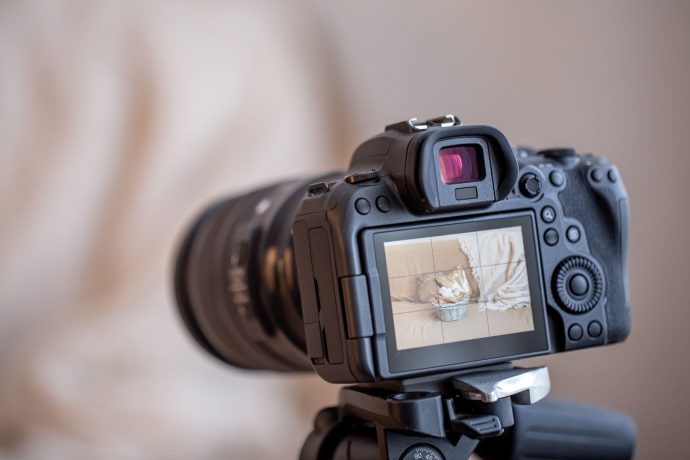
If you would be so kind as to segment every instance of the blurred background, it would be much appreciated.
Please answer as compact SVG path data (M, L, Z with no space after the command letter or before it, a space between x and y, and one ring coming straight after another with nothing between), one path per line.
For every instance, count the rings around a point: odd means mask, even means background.
M690 4L686 1L493 1L373 2L262 1L137 3L123 2L2 2L0 11L0 459L218 459L250 454L259 459L295 458L316 408L335 402L337 388L309 375L287 376L237 371L214 361L191 342L176 315L170 288L171 259L178 236L192 215L211 200L289 176L305 176L345 167L355 145L393 121L457 113L466 124L494 124L513 142L541 147L568 146L605 155L620 167L632 201L632 228L629 261L634 332L624 344L530 360L550 365L554 396L602 405L632 414L639 429L638 458L688 458L685 435L690 408L688 269L690 101Z

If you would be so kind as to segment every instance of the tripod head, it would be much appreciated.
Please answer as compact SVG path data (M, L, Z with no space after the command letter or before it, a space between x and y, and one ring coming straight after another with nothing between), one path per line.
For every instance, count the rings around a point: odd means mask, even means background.
M551 390L547 367L521 369L505 364L480 370L377 384L349 386L341 389L338 407L322 410L316 417L313 431L304 444L300 460L359 460L370 459L403 460L467 460L475 450L485 458L497 458L630 459L634 449L635 431L631 421L625 415L593 407L546 401L539 403Z

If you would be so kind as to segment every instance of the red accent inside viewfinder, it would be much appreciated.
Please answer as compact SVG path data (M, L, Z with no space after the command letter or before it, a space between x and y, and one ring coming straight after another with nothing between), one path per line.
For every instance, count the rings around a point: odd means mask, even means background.
M475 145L462 145L458 146L451 146L440 149L439 154L439 161L442 181L446 184L456 184L479 181L483 178L484 174L481 159L481 149Z

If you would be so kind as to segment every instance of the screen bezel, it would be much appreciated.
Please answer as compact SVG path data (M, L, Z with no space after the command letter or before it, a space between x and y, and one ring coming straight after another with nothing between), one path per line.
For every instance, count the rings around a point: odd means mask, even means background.
M401 374L441 367L461 368L542 354L551 350L546 328L545 307L542 276L533 215L529 213L518 213L504 216L491 216L450 223L446 222L375 230L370 233L374 251L374 264L369 263L369 269L376 267L376 274L370 274L370 279L379 279L379 304L382 310L385 329L385 344L388 372L383 373ZM397 348L384 246L384 242L448 235L517 226L522 229L534 326L532 331L475 339L401 350Z

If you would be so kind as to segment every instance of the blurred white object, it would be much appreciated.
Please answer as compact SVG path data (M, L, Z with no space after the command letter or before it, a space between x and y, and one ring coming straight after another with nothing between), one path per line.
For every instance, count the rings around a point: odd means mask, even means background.
M173 248L184 224L211 199L281 177L324 171L333 161L322 74L312 32L299 6L265 2L231 3L180 3L145 5L105 3L16 2L0 4L0 338L0 457L14 459L155 459L239 458L243 452L257 458L294 458L308 427L287 389L288 379L277 376L240 373L207 358L186 336L174 310L169 277Z

